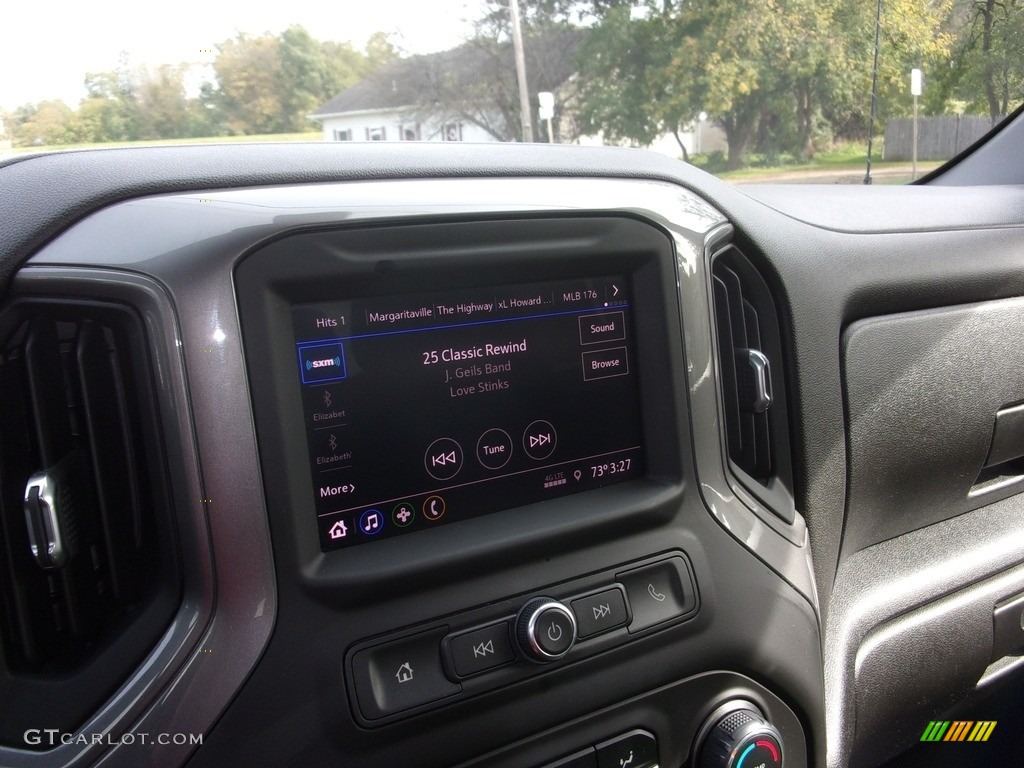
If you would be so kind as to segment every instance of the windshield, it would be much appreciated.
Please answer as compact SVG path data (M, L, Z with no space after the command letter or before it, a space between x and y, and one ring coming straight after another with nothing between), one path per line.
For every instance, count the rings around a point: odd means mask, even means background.
M730 181L907 182L958 154L1016 109L1024 96L1024 14L1021 0L723 0L719 2L522 0L394 0L385 4L310 6L183 2L145 9L121 0L101 0L97 4L13 5L4 13L8 34L0 51L0 155L125 144L242 141L377 141L548 142L645 148L693 164Z

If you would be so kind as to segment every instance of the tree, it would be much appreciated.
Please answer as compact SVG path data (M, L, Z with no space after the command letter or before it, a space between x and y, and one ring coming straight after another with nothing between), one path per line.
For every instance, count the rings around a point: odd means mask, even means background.
M140 116L135 91L134 77L128 65L127 57L123 55L118 70L86 74L84 80L86 96L80 103L75 119L78 141L96 143L134 140L138 138Z
M342 66L341 70L337 72L336 76L349 81L351 71L357 71L361 69L365 72L372 72L397 59L399 55L388 34L378 31L370 36L365 47L365 57L361 57L348 43L325 42L323 44L329 63L335 66Z
M963 0L957 4L954 13L957 39L954 49L952 65L940 80L939 89L942 98L960 100L969 112L987 112L993 124L1010 112L1014 104L1024 98L1024 4L1019 0Z
M884 128L884 118L888 116L907 115L910 109L909 82L911 68L918 67L927 72L934 72L948 67L953 38L944 28L951 9L951 0L935 0L929 3L922 3L917 0L885 0L881 20L881 42L878 79L879 115L882 124L876 126L876 130ZM850 55L855 61L868 60L874 40L869 40L875 26L875 10L853 5L859 13L852 25L861 31L850 43ZM870 90L869 69L862 67L859 71L859 92L864 94L860 101L862 113L866 116L869 111Z
M704 110L725 129L729 145L728 168L737 168L760 130L760 140L804 156L813 154L815 130L834 118L846 124L862 124L868 102L875 5L847 0L767 0L758 4L739 0L700 2L696 0L648 0L641 15L630 4L607 0L592 7L599 22L581 53L581 109L586 125L612 138L645 144L661 133L674 131ZM922 4L916 0L886 0L880 77L883 98L894 100L910 67L906 63L937 59L948 49L948 38L939 31L949 0Z
M308 130L311 126L308 115L318 106L354 83L367 71L370 57L355 50L350 43L318 42L301 26L291 26L279 37L280 71L281 83L288 86L281 91L281 100L287 123L286 130L293 131ZM374 64L379 66L394 56L394 50L383 33L376 33L368 43L367 48L372 54Z
M221 114L228 132L234 134L297 132L312 128L307 116L319 105L354 83L367 72L369 61L380 64L393 57L394 51L383 34L372 36L368 45L372 58L357 51L349 43L319 42L302 27L295 24L277 36L267 34L256 38L243 35L221 43L213 65L217 83L210 95Z
M725 129L729 145L728 167L738 167L767 102L783 87L781 60L787 55L787 33L806 26L783 14L784 8L777 3L751 5L737 0L715 3L650 3L641 17L624 4L607 10L580 56L584 124L614 139L629 139L646 145L663 132L677 132L680 124L688 122L705 110ZM720 38L720 30L733 30L726 45Z
M281 98L279 39L268 34L254 39L240 33L235 39L226 41L217 46L218 51L213 66L217 82L217 104L223 116L225 127L229 134L259 134L284 132L289 124Z
M16 111L16 124L12 132L13 136L12 142L14 146L31 146L54 145L72 143L76 138L73 128L74 111L61 100L41 101L39 104L23 107Z
M400 92L408 106L412 107L413 117L423 122L438 123L458 122L475 124L502 142L521 140L520 102L512 45L508 2L487 0L481 17L474 21L474 35L458 48L437 54L410 57L383 67L373 78L381 87ZM576 70L576 54L584 32L568 23L564 9L573 4L556 0L521 0L524 54L531 103L536 105L536 93L546 90L555 93L555 113L561 115L573 94L567 83ZM572 122L555 121L556 138L567 139L560 131L575 132ZM531 115L535 135L539 135L536 110Z
M692 83L673 83L664 75L670 70L675 44L670 39L672 28L655 18L632 19L630 7L610 8L602 21L582 44L579 55L578 99L581 130L585 133L602 132L606 139L616 142L628 141L647 145L662 133L675 130L696 99L691 89Z
M197 108L194 101L186 97L185 80L185 66L159 65L155 72L142 71L135 93L138 116L138 139L180 138L194 135L194 113Z

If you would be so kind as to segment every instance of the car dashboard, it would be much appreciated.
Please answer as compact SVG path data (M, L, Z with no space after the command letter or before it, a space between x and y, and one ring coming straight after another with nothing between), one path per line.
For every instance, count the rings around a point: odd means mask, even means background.
M734 190L686 166L637 151L544 147L308 147L212 147L84 153L28 159L2 167L8 295L0 320L5 415L1 425L4 592L1 763L18 766L287 764L491 768L878 765L900 753L962 698L1016 678L1024 581L1019 491L1024 383L1018 371L1020 189Z

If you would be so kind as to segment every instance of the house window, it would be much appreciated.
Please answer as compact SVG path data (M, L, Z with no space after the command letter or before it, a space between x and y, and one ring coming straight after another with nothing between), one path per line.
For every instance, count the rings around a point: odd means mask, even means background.
M400 136L402 141L417 141L421 139L420 123L416 123L414 124L403 124L400 128Z
M443 141L462 141L462 123L449 123L442 125L441 136Z
M386 128L383 126L379 127L366 129L366 137L367 141L386 141Z
M353 141L352 129L334 129L333 134L335 141Z

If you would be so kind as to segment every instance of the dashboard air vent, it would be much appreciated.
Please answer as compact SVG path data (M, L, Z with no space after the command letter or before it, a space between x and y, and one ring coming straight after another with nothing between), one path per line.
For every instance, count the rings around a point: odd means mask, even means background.
M726 447L733 471L750 489L784 519L792 520L792 510L787 417L781 379L781 348L776 310L768 287L759 273L737 248L730 246L713 256L711 269Z
M21 702L17 711L3 713L0 742L22 747L21 732L40 723L71 731L117 688L154 643L176 607L178 591L170 529L170 510L151 372L141 324L134 312L122 306L85 302L21 300L0 316L0 545L0 700Z

